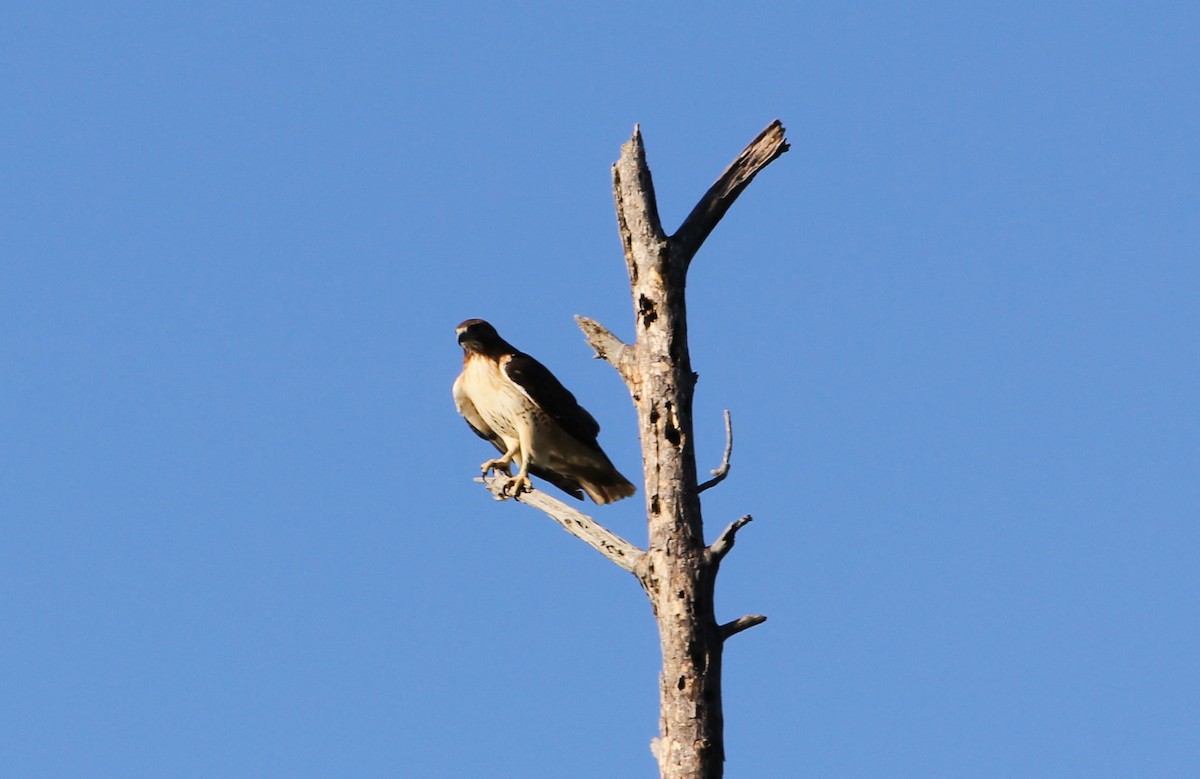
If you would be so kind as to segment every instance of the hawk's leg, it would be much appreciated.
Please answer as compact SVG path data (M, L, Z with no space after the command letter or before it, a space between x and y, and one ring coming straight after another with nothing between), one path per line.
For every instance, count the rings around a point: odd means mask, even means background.
M532 489L532 485L528 476L529 464L533 458L531 442L526 431L518 431L519 439L518 444L521 454L520 460L521 464L517 474L504 488L504 492L510 494L515 497L524 492Z
M520 448L519 440L511 444L501 458L489 460L481 465L482 474L486 476L489 472L494 471L501 473L506 476L510 476L510 465Z

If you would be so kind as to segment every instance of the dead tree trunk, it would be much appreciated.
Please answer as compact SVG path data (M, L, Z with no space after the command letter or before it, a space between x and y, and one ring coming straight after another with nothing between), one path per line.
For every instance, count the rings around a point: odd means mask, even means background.
M517 498L541 509L639 579L649 597L659 627L663 666L660 678L661 732L651 745L663 779L720 779L724 760L721 668L724 640L766 619L754 614L722 624L715 617L713 595L718 567L749 515L732 522L710 546L705 545L699 494L724 478L729 466L733 430L726 415L727 443L724 461L711 480L698 484L693 436L692 411L696 375L692 370L687 339L685 288L690 262L710 232L753 177L788 148L782 125L777 121L768 126L726 169L673 235L666 235L661 225L641 136L637 128L613 168L614 197L633 298L636 341L627 345L594 320L577 319L594 351L616 368L629 389L639 418L649 533L648 549L643 551L600 526L590 518L535 490Z

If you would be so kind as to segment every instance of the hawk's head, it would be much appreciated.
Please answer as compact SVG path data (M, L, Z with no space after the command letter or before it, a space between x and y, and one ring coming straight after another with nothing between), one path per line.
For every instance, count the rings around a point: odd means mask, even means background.
M462 346L464 353L493 354L502 353L512 349L500 336L492 325L481 319L468 319L459 324L456 329L458 343Z

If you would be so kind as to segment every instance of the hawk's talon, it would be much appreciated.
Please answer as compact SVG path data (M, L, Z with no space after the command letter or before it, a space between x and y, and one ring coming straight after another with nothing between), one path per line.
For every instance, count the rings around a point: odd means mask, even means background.
M505 476L510 476L510 462L503 459L494 459L486 462L481 465L482 474L485 476L494 471L501 473Z
M526 476L519 474L517 476L510 479L503 489L504 494L509 494L513 497L517 497L523 492L527 492L532 490L532 485L530 479Z

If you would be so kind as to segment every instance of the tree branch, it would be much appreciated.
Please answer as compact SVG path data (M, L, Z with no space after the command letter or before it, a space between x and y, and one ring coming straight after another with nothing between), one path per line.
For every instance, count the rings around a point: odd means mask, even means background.
M766 621L767 617L763 615L747 615L731 622L723 624L719 628L719 632L722 640L725 640L736 634L760 624Z
M636 369L635 346L624 343L601 324L587 317L576 315L575 320L582 331L588 343L594 351L597 358L606 360L616 369L628 387L633 388Z
M701 484L697 488L697 493L700 493L708 489L717 485L727 477L730 467L730 463L733 441L733 436L731 418L731 414L727 408L724 412L724 416L726 432L726 445L722 462L718 469L711 471L713 478Z
M788 150L789 146L784 135L785 131L780 121L776 119L755 138L729 166L700 200L671 239L673 257L685 265L690 262L704 241L740 194L763 168Z
M752 520L752 516L747 514L732 522L711 545L708 550L712 560L718 562L731 550L734 545L737 532Z
M641 549L605 528L593 519L542 491L532 489L516 495L516 500L540 510L562 526L566 531L587 543L615 564L632 574L645 553ZM509 480L502 475L475 479L483 483L496 500L505 500L512 497L502 492Z
M661 250L667 245L667 236L663 230L658 212L652 179L645 157L645 150L639 126L635 125L632 137L622 146L620 158L612 167L613 189L618 225L631 282L637 284L639 264L645 259L643 252Z

